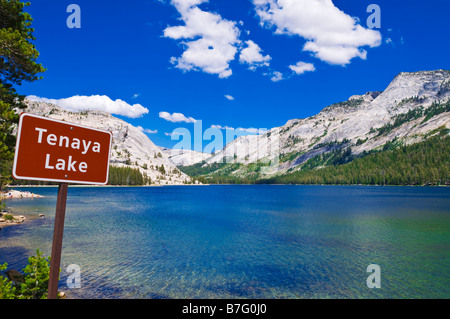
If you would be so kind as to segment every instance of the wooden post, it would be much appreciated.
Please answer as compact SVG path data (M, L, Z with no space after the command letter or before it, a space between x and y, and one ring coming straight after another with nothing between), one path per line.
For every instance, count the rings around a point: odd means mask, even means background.
M49 283L48 290L48 299L56 299L59 280L60 265L61 257L62 246L64 225L68 184L66 183L60 183L59 185L57 198L55 218L53 238L51 257L50 266Z

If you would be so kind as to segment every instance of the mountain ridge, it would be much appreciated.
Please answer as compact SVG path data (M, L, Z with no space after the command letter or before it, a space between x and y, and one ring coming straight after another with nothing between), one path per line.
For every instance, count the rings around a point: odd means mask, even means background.
M351 154L355 156L379 149L395 140L397 144L407 145L423 141L428 133L440 127L450 128L450 115L448 109L450 98L450 71L441 69L433 71L401 72L391 81L384 91L376 91L352 96L346 101L335 103L324 108L317 114L304 119L290 119L285 125L274 128L258 136L242 136L228 144L219 152L207 159L203 165L205 167L214 163L229 163L208 174L220 174L227 170L226 174L241 177L254 173L254 163L262 163L263 175L269 176L298 170L308 160L319 155L347 148L351 148ZM234 164L234 169L229 169Z

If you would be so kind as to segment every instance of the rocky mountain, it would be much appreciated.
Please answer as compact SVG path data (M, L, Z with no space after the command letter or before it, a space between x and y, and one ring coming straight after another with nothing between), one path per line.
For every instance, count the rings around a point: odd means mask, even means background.
M133 168L137 168L144 174L151 178L152 184L163 185L191 183L192 179L188 176L180 171L169 159L166 153L153 143L141 130L122 120L115 117L108 113L96 111L71 112L49 103L26 100L27 107L26 112L69 122L76 123L91 127L113 132L113 137L110 163L115 166L128 166Z
M171 163L177 166L188 166L204 161L210 157L211 157L211 154L204 153L191 150L183 149L172 149L160 147L162 153L166 155Z
M268 176L298 170L310 159L321 154L345 150L356 157L374 150L381 150L386 144L405 145L422 141L443 127L450 128L450 71L444 70L399 73L383 92L368 92L362 95L351 96L348 100L325 107L320 113L305 119L291 119L283 126L274 128L261 135L241 136L206 160L204 167L218 167L213 173L224 173L235 176L245 176L255 171L255 163L260 174ZM226 161L227 165L216 165Z

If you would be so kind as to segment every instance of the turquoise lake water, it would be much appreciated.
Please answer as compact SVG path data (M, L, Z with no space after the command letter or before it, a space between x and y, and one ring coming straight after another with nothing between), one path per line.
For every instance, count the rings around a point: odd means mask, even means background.
M254 185L218 185L214 186L123 187L69 187L62 254L60 288L71 298L450 298L450 188L412 187ZM39 249L50 256L57 188L42 188L18 188L43 195L44 198L7 200L6 205L29 219L43 212L46 218L30 220L21 225L5 227L0 231L0 263L8 262L10 268L20 270L27 264L27 259ZM368 289L366 281L370 273L365 271L370 264L378 264L381 270L381 288ZM68 288L66 267L71 264L79 265L81 272L81 288Z

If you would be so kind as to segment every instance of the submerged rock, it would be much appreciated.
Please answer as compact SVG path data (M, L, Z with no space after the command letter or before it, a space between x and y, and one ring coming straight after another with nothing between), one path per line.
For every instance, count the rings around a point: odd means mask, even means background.
M25 282L23 274L22 274L18 271L13 269L9 269L11 270L6 271L6 274L9 280L15 283L21 283Z

